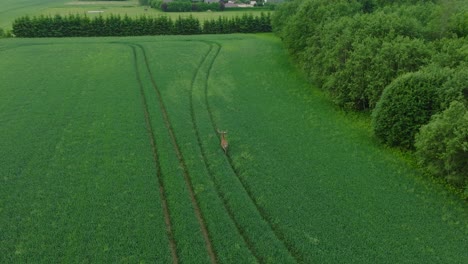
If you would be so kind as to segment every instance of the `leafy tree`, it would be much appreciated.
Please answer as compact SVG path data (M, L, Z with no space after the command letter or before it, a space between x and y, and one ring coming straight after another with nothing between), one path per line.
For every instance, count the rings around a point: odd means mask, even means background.
M457 186L465 188L465 196L468 197L468 189L466 189L468 181L468 109L465 104L459 101L453 101L447 109L441 113L434 115L429 123L421 127L420 131L416 136L415 144L416 148L416 155L421 166L425 168L433 175L444 178L453 184Z
M468 37L461 38L444 38L433 42L435 49L435 51L432 57L432 62L442 67L456 68L465 63L468 62Z
M348 58L343 65L342 69L334 74L332 81L328 84L334 92L335 100L338 104L347 108L362 110L369 109L373 109L378 101L385 87L389 84L396 78L404 73L416 71L430 62L432 50L428 44L419 39L412 39L408 37L398 36L393 39L387 41L374 37L366 37L362 40L356 41L351 44L352 48Z
M375 135L388 145L412 149L414 144L414 137L420 127L428 122L432 115L440 111L443 100L442 86L447 81L453 71L451 70L434 66L423 69L417 72L404 74L396 79L389 85L385 89L381 98L372 114L372 122Z

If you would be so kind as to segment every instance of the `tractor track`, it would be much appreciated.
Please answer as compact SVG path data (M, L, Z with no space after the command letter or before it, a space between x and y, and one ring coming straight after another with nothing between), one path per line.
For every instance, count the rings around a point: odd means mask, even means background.
M171 142L173 146L183 172L184 180L188 189L191 202L195 212L195 215L199 223L202 234L205 241L205 244L211 263L217 263L217 258L214 250L212 244L207 227L206 226L206 222L201 212L201 210L195 195L190 175L179 145L176 138L175 133L168 115L167 109L165 105L163 100L162 95L154 79L145 50L143 46L138 44L133 45L137 47L142 51L145 66L150 78L151 84L156 94L162 116L167 130L168 130Z
M170 248L173 261L174 264L179 263L173 232L167 200L166 198L164 184L162 180L162 173L160 165L159 157L156 144L154 137L154 133L151 124L151 120L148 109L148 105L144 93L143 85L140 74L140 70L138 66L137 52L135 46L127 45L132 49L134 61L134 66L137 80L144 110L144 113L147 131L149 137L153 155L153 159L156 167L156 175L158 180L159 186L159 192L165 220L166 230L169 240Z
M214 171L210 168L207 157L205 148L203 146L199 130L198 128L194 111L193 100L195 79L200 74L200 68L204 65L207 60L208 55L212 52L213 48L213 43L207 42L202 42L209 45L209 49L204 56L194 74L191 81L190 94L190 109L192 124L196 135L197 141L198 146L202 155L203 162L208 172L210 178L215 188L214 188L218 197L221 201L229 217L234 224L238 232L241 236L248 248L251 253L259 263L262 263L262 259L258 255L254 248L253 244L246 235L244 230L234 216L234 211L229 205L227 200L223 192L221 191L219 183L214 175ZM207 74L208 76L211 66L216 59L221 48L219 44L214 57L212 59ZM206 86L206 79L205 84Z
M262 220L266 222L272 231L275 236L285 247L288 251L289 255L298 263L302 262L303 257L300 255L298 250L294 249L294 247L288 243L287 243L284 235L279 229L277 225L273 224L269 217L267 213L258 203L254 197L253 193L244 179L240 174L239 170L235 167L234 162L228 151L225 156L229 164L232 171L236 176L244 189L255 208L261 216ZM209 103L208 96L208 82L210 75L215 59L213 59L210 63L206 77L204 95L205 102L212 127L215 134L217 134L217 126L212 113L212 109ZM215 58L217 57L221 49L221 45L216 42L212 42L219 47L218 48Z
M162 176L154 133L150 123L150 117L146 100L143 90L143 86L140 74L140 67L138 67L137 50L138 48L143 55L144 67L148 73L153 88L157 96L164 122L170 136L171 141L183 171L184 179L188 188L191 201L204 238L209 256L212 263L217 263L217 258L212 245L206 225L194 192L189 172L173 129L161 94L152 74L145 48L140 44L124 42L107 42L111 44L124 45L130 47L133 53L137 81L139 83L148 134L150 138L151 147L153 151L153 157L156 164L160 195L163 207L165 221L167 233L169 237L171 252L174 264L179 262L177 255L176 244L174 239L170 217ZM292 246L286 242L285 237L276 225L269 220L270 218L266 212L258 203L254 197L252 192L236 167L231 156L228 152L225 157L232 171L238 179L255 208L261 216L262 220L266 222L276 237L285 247L296 262L300 263L303 258L299 254ZM235 219L233 210L228 204L224 194L219 190L219 184L214 178L214 173L208 165L208 161L205 150L202 145L200 136L193 111L192 98L193 95L190 96L190 107L193 126L202 155L203 160L213 182L218 196L220 197L229 216L233 221L238 230L252 254L260 263L263 260L255 253L252 242L246 237L245 233L240 225ZM209 41L199 41L209 45L210 49L202 60L193 77L191 90L193 87L193 83L200 68L205 62L207 57L212 50L215 44L217 47L216 54L209 64L205 80L204 95L204 99L209 117L214 132L216 135L216 123L214 119L211 106L208 99L208 81L214 63L221 49L220 43ZM35 43L33 44L25 44L14 47L3 47L3 51L14 49L25 46L59 45L68 43ZM95 44L93 41L85 44Z

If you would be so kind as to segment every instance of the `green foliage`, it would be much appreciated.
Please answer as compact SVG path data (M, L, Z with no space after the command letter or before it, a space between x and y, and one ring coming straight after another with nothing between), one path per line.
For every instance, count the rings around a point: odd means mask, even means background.
M349 2L345 0L333 1L307 0L305 1L296 1L285 4L284 8L277 11L279 13L275 23L279 28L275 31L277 31L287 47L295 57L299 57L308 45L308 39L317 32L322 22L329 21L333 21L341 16L353 15L361 7L354 1Z
M392 80L403 73L415 70L427 63L430 57L430 50L424 42L414 38L418 36L418 23L413 19L400 19L394 14L387 14L383 12L377 12L366 15L356 15L352 18L342 17L335 23L327 23L317 36L311 38L314 44L303 54L309 58L315 58L308 65L307 71L314 75L316 81L323 84L323 89L329 91L333 96L335 102L348 108L363 110L374 107L380 96L385 86L389 84Z
M436 50L432 57L432 62L442 67L456 68L463 64L466 64L468 61L468 36L463 38L444 38L433 42L434 46Z
M444 84L443 89L444 93L443 108L447 108L452 101L456 100L468 103L468 75L466 74L468 71L468 64L463 64L456 68L453 74L449 80Z
M454 65L461 62L463 58L453 58L458 54L464 56L462 51L451 53L454 49L466 48L459 46L466 43L466 39L443 40L437 43L442 36L454 36L455 32L448 25L444 26L442 19L446 19L447 23L458 14L457 7L468 6L457 0L449 3L437 4L432 1L336 1L308 0L306 1L291 1L284 4L276 11L272 21L274 31L282 38L285 45L310 79L331 95L333 101L342 107L359 110L373 109L378 101L385 87L396 78L406 73L415 71L431 62L437 63L436 60L445 60L446 65L450 63ZM453 49L441 56L438 51ZM435 45L431 44L435 40Z
M450 77L452 71L447 69L436 67L429 67L420 71L403 75L394 80L384 91L381 99L378 103L373 113L373 128L375 133L384 143L409 149L413 148L414 138L420 127L428 122L432 115L440 111L443 98L442 86Z
M374 132L384 143L409 149L413 149L414 136L422 125L426 124L432 115L444 110L454 100L468 93L462 84L467 72L466 63L468 59L467 33L468 23L468 2L461 0L428 1L412 0L389 1L385 0L330 1L320 0L293 0L279 6L272 19L273 30L280 37L292 56L312 83L316 84L330 96L332 101L342 108L361 111L372 111ZM432 66L421 71L427 64Z
M159 0L149 0L150 5L152 8L159 9L165 12L202 12L210 10L211 11L224 11L224 2L214 3L207 3L200 1L201 2L185 1L178 1L166 2Z
M462 188L467 188L468 180L468 109L464 103L457 101L453 101L447 109L439 114L434 115L429 123L421 127L420 132L416 135L415 148L419 163L433 175L444 178L451 183Z
M228 19L220 16L217 20L205 20L203 27L203 34L227 34L239 32L244 33L250 33L271 32L271 25L270 14L260 13L260 16L254 16L250 14L249 15L245 14L240 17L234 17L234 19Z
M202 25L198 19L192 16L184 17L179 17L174 21L168 17L162 16L155 18L144 16L134 19L127 16L111 15L107 17L98 16L92 19L86 16L72 15L62 17L59 15L52 17L48 16L32 17L26 16L16 19L13 24L13 33L18 37L26 37L30 38L41 37L76 37L99 36L131 36L154 35L189 35L205 33L206 34L229 33L248 33L271 32L270 15L261 13L260 16L246 15L219 19L206 22Z
M202 31L201 26L199 20L194 18L193 16L189 16L188 18L184 18L180 17L175 21L174 25L174 29L173 33L176 35L189 35L200 34Z

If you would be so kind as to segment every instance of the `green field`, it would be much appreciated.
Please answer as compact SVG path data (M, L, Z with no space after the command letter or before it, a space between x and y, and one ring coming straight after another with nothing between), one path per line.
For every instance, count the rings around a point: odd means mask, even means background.
M89 17L116 15L134 17L145 16L152 17L167 16L175 20L179 17L185 17L192 16L202 21L216 19L220 16L230 18L230 17L241 16L246 13L253 14L258 14L266 10L254 10L250 9L246 11L238 10L234 11L214 12L195 12L175 13L171 12L165 13L160 10L139 6L138 0L116 1L89 1L67 0L3 0L0 4L0 28L11 29L12 22L17 18L26 15L34 16L43 15L49 16L60 15L65 16L71 14L85 15Z
M90 262L221 263L468 263L468 215L466 203L447 193L443 187L423 178L399 155L372 141L366 120L352 118L334 108L320 92L309 87L306 81L291 64L279 40L269 34L177 37L103 38L73 39L5 39L0 41L0 234L0 263ZM228 130L229 152L225 155L219 146L217 129Z

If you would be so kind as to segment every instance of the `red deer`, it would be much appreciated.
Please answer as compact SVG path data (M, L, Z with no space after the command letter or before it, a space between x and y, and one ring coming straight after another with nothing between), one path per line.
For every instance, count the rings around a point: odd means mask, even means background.
M220 144L222 149L224 150L225 154L227 153L228 143L227 139L225 137L225 133L226 135L227 131L221 131L218 129L217 131L220 135L221 133L221 140Z

